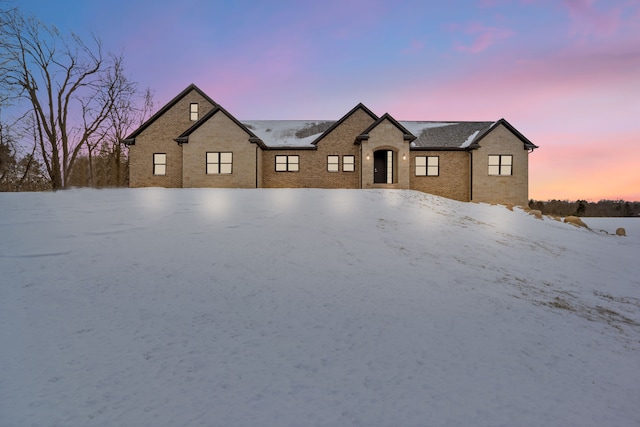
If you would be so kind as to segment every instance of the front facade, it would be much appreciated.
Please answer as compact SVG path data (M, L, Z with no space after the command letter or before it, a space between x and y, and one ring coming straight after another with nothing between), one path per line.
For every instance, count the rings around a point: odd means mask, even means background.
M411 189L462 201L525 205L528 201L528 154L537 147L503 119L496 122L454 122L398 121L388 114L378 117L365 106L359 104L337 121L239 121L194 85L190 85L123 141L129 145L130 187L305 188L380 188Z

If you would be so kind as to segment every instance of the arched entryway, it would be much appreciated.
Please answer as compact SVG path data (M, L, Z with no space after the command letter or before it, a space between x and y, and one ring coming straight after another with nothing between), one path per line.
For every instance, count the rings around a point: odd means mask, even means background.
M390 184L394 183L395 169L395 154L393 150L375 150L373 154L374 164L374 184Z

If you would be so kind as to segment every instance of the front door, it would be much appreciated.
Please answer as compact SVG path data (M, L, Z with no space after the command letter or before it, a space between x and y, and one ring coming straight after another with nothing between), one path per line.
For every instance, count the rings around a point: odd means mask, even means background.
M394 153L390 150L378 150L374 152L374 184L390 184L394 182Z

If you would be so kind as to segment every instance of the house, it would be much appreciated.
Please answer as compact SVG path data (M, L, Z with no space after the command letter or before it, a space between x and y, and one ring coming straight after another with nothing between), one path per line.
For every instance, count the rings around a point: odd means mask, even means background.
M270 188L296 187L300 188L411 189L462 201L525 205L528 201L528 153L538 148L504 119L492 122L459 122L399 121L387 113L379 117L361 103L336 121L282 120L240 121L192 83L123 141L129 146L130 187L183 187Z

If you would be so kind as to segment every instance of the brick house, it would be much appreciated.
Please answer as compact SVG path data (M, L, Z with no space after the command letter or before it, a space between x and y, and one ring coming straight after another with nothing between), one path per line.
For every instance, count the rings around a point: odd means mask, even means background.
M286 120L282 121L240 121L195 86L191 84L124 140L129 147L130 187L214 187L237 188L378 188L411 189L462 201L525 205L528 201L528 153L538 148L504 119L493 122L456 122L398 121L387 113L379 117L360 103L337 121Z

